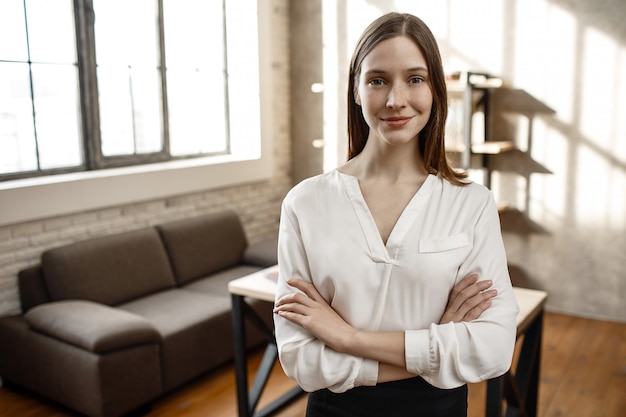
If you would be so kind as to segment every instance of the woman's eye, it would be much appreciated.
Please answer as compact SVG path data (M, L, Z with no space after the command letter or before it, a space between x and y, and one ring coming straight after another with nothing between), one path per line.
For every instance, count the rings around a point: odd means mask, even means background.
M379 79L373 79L369 81L369 84L374 86L378 86L383 85L383 80Z
M424 82L424 78L422 77L417 76L415 77L410 78L409 82L413 84L418 84Z

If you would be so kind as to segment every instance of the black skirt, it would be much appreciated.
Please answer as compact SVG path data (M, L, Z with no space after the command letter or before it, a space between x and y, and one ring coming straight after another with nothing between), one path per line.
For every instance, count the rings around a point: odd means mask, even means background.
M420 377L410 379L379 384L375 386L358 387L339 394L323 389L309 394L307 408L306 417L452 417L467 417L467 399L468 391L466 385L453 389L446 390L437 388L429 384Z

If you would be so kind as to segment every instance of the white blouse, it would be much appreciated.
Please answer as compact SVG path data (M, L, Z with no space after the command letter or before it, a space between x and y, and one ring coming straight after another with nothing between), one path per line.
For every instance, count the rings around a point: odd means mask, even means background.
M286 278L299 277L312 282L320 293L346 321L356 328L371 331L403 331L405 335L406 370L418 374L435 387L450 388L499 376L509 369L515 344L517 305L509 277L497 210L491 192L479 184L457 186L431 174L406 207L394 227L385 246L361 192L357 178L335 170L305 180L293 188L283 201L278 248L279 277L276 298L296 290L285 283ZM281 364L287 375L296 380L306 392L326 388L336 392L343 392L357 386L377 384L378 362L334 351L299 326L274 314L276 336ZM470 322L438 324L447 304L449 294L454 285L471 273L479 273L479 279L491 279L498 294L480 318Z

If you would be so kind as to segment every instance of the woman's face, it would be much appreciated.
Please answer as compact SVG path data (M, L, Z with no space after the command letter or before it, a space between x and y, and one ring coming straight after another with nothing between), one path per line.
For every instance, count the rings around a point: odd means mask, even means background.
M412 39L406 36L398 36L381 42L363 59L355 99L357 104L361 106L364 118L370 128L368 141L378 139L389 145L401 145L413 141L429 120L433 100L429 80L427 65L422 53Z

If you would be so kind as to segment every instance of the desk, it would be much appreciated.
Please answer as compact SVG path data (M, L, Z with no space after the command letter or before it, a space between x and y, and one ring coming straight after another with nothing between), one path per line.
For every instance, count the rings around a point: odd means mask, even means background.
M234 361L236 376L236 386L239 417L263 417L271 415L305 392L298 387L294 388L260 410L256 410L260 398L278 355L276 343L272 329L267 329L265 324L245 301L245 296L274 303L276 283L274 279L278 272L278 267L274 266L229 282L228 288L231 295L234 343ZM245 317L249 319L265 333L268 343L251 389L248 392L247 361L244 324Z
M230 282L228 287L231 295L235 352L236 385L239 417L258 417L269 416L297 397L305 393L297 386L261 410L256 410L259 400L278 355L272 329L267 329L264 323L245 302L245 296L271 302L275 301L275 277L278 270L276 265ZM520 308L517 318L517 338L524 337L517 366L501 376L487 381L486 417L501 417L504 410L503 400L506 401L506 416L536 417L543 316L543 309L548 294L542 291L519 288L513 289ZM248 391L246 346L245 341L244 321L246 317L263 330L267 337L268 344L260 366L250 391Z
M486 417L501 417L505 408L503 399L506 403L506 417L536 417L538 393L544 306L547 298L547 292L514 287L513 289L520 308L516 321L517 327L517 339L523 337L521 349L517 365L502 376L487 380Z

